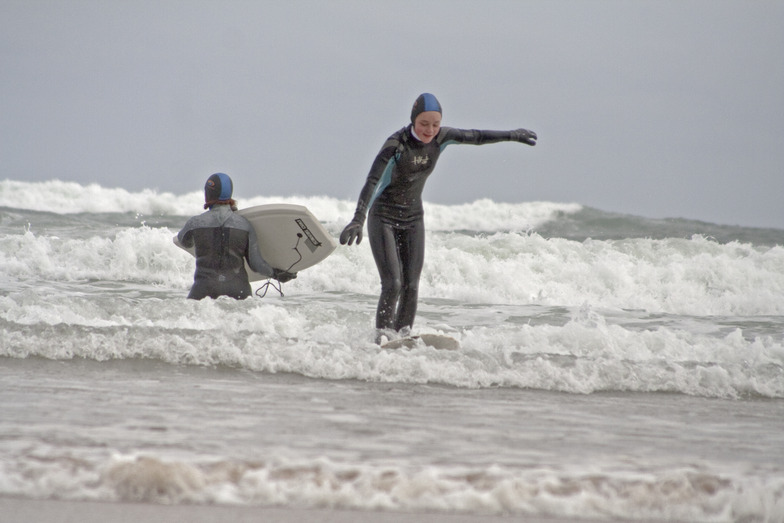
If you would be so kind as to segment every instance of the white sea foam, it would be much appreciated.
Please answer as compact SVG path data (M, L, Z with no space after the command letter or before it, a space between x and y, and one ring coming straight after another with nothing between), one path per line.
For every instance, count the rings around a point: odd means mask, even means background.
M366 296L343 306L344 294L336 294L332 299L276 298L238 303L227 300L196 302L173 298L135 300L131 289L119 294L115 290L103 298L40 296L31 291L0 297L0 318L20 328L7 329L0 347L0 355L20 357L38 356L55 359L84 358L94 360L145 358L175 364L222 365L255 371L293 373L317 378L414 383L438 383L460 387L515 387L581 393L609 390L638 391L669 391L709 397L736 397L748 394L784 398L781 370L784 366L784 345L778 336L744 334L744 330L684 329L672 326L644 329L609 323L602 315L586 307L556 315L555 323L532 324L503 321L514 309L497 312L494 324L483 325L473 319L452 321L447 332L460 340L462 347L456 353L425 348L398 352L383 351L373 344L368 330L374 298ZM424 303L421 314L432 319L422 321L422 329L438 332L457 308L454 304ZM623 321L634 324L638 318L632 315ZM52 328L57 334L57 343L52 343ZM528 311L543 312L538 305Z
M92 213L134 213L140 215L164 215L187 216L202 212L203 195L202 191L193 191L180 195L149 190L130 192L121 188L105 188L95 184L85 186L75 183L56 180L35 183L9 180L2 180L0 184L0 206L61 214ZM490 200L479 200L472 203L452 206L427 204L428 224L433 230L457 230L488 231L503 230L526 231L551 219L559 213L572 213L581 209L581 205L544 202L532 202L524 204L497 203ZM305 205L322 221L346 223L353 217L355 202L326 197L312 196L251 196L235 194L241 208L272 203L281 203Z
M426 205L427 251L415 330L448 334L461 342L459 350L383 350L374 343L373 319L380 284L368 244L339 248L329 258L263 299L186 301L194 270L194 259L171 242L186 217L201 212L199 190L182 196L54 182L0 181L0 378L5 395L0 428L8 437L0 452L0 495L132 502L296 506L433 512L700 521L778 521L784 519L784 482L776 458L784 377L784 232L713 227L711 235L692 229L692 223L655 222L636 217L610 216L572 204L540 202L501 204L485 200L461 205ZM353 213L355 202L325 197L281 198L238 195L242 206L279 202L305 204L336 236Z
M523 471L497 465L485 467L446 466L408 466L397 464L344 464L325 458L310 460L279 458L250 461L229 461L193 462L136 454L117 454L106 460L72 459L54 456L25 463L5 463L0 466L0 491L7 495L80 500L99 500L167 504L279 505L302 507L518 515L548 514L562 517L589 518L649 518L684 521L727 521L754 520L766 514L766 521L778 521L784 514L780 499L763 494L784 488L780 480L772 478L765 485L752 478L731 480L691 466L650 474L567 467L562 470L539 468Z
M63 182L34 183L0 181L0 205L12 206L0 231L0 275L5 291L0 297L0 320L5 324L0 354L25 357L109 359L150 358L173 363L234 366L256 371L289 372L329 379L442 383L462 387L517 387L585 393L604 390L671 391L715 397L736 397L744 394L783 397L784 246L732 242L721 243L702 236L662 238L586 239L545 238L529 228L581 211L579 205L539 203L499 204L484 200L457 206L428 205L426 266L422 277L417 330L448 333L460 340L463 349L455 354L424 352L417 358L381 352L372 344L372 321L380 283L368 244L339 248L327 260L284 285L285 298L194 302L183 300L192 282L194 259L171 242L199 193L180 196L79 186ZM353 203L324 197L303 200L336 236L353 211ZM156 221L132 213L141 210L165 213ZM209 340L224 340L219 349L205 350ZM266 198L248 198L248 205L270 203ZM52 343L52 329L57 330L57 343Z
M784 247L758 247L739 243L720 244L705 238L651 240L643 238L613 241L574 241L516 232L500 232L485 236L436 231L428 234L426 265L419 292L424 297L449 299L467 303L524 304L579 306L586 303L596 308L644 310L653 313L700 315L753 316L784 315ZM190 284L194 266L193 258L171 244L176 229L140 225L82 238L53 236L31 231L0 236L0 269L7 277L53 281L101 280L156 283L180 290ZM377 292L378 281L370 250L366 242L357 247L341 247L320 266L303 272L302 277L286 286L291 294L330 291L366 294Z

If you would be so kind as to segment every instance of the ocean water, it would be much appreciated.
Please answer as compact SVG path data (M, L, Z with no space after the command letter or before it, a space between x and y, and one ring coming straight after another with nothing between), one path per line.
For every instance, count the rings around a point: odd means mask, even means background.
M784 518L784 230L744 228L676 219L656 220L604 212L574 203L532 202L505 204L482 200L462 205L426 205L427 253L415 331L447 334L460 341L460 350L384 350L373 344L373 320L379 285L369 246L341 247L326 260L262 299L187 301L194 261L171 241L188 217L201 212L201 194L142 193L62 182L32 183L4 180L0 188L0 495L21 498L306 507L634 520L783 522ZM277 202L305 204L335 236L353 215L354 202L325 197L262 198L237 194L240 207Z

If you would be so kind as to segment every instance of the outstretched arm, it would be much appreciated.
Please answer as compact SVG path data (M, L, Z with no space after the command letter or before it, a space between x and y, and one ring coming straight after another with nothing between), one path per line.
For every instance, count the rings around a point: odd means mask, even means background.
M537 135L535 132L528 130L522 128L510 131L478 130L474 130L451 128L446 128L439 136L439 142L442 148L450 144L454 143L476 145L481 145L506 141L514 141L526 144L532 146L536 146Z

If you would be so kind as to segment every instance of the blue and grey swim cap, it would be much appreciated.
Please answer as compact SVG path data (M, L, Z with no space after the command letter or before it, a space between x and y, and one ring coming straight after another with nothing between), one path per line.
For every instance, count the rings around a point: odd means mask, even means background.
M411 114L411 122L414 123L417 116L423 112L432 111L436 111L442 114L442 109L440 104L434 95L429 93L422 93L416 100L413 106Z
M205 202L220 201L230 200L233 192L233 184L231 179L227 174L221 173L215 173L209 177L205 185Z

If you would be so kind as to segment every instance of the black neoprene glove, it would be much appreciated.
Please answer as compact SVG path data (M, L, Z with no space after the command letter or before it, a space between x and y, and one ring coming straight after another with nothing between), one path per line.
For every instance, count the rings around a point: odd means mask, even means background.
M296 278L298 274L294 273L291 273L287 271L278 269L273 269L273 273L272 278L282 283L284 283Z
M537 136L535 132L520 128L512 131L511 132L511 140L527 144L531 146L535 146L536 144Z
M341 245L352 245L355 240L357 245L361 243L363 236L363 229L365 218L364 213L356 212L354 217L350 223L345 227L340 236L339 239Z

